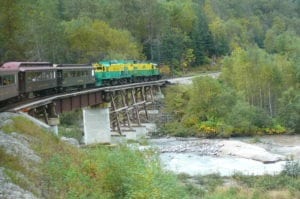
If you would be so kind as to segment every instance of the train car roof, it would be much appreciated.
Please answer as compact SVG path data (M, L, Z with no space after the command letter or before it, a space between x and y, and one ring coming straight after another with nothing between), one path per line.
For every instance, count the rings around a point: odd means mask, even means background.
M0 71L18 71L19 69L17 62L7 62L3 64L0 66Z
M53 67L52 63L48 62L6 62L0 67L8 70L17 70L21 71L34 70L51 70L49 69L56 70Z
M60 64L56 66L58 70L59 69L93 69L93 66L89 64Z
M106 67L108 67L112 65L119 64L154 64L154 65L156 64L149 61L132 60L101 60L103 61L99 61L98 63L103 66Z

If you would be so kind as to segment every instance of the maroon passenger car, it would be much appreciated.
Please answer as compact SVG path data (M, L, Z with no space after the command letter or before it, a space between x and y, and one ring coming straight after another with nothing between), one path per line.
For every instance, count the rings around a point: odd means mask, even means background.
M31 94L38 95L42 95L54 92L56 90L57 84L56 74L56 70L51 63L47 62L20 62L19 65L19 90L21 95L27 95Z
M47 94L56 90L57 85L56 74L56 69L54 68L53 67L51 63L47 62L8 62L2 65L3 68L13 68L17 70L18 70L18 83L19 95L27 97L29 94L34 95Z
M58 86L60 86L60 88L64 90L73 89L77 89L88 88L94 86L95 82L94 71L94 69L92 65L84 64L61 64L57 66Z
M1 66L0 69L0 102L6 103L8 99L10 99L18 96L19 95L18 88L18 68L17 68L13 66Z

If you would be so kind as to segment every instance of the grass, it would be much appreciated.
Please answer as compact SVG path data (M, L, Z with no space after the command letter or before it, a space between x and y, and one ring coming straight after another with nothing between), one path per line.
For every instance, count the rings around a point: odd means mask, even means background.
M35 125L30 121L22 117L16 117L11 124L4 127L6 133L16 132L25 135L30 141L30 146L42 159L42 163L34 165L32 174L18 163L19 160L4 153L4 150L0 151L1 159L1 165L3 164L14 173L21 172L27 178L22 182L18 181L16 174L15 184L21 184L26 181L32 184L24 188L31 191L30 187L35 187L41 192L34 192L38 197L47 198L105 198L109 199L114 198L181 198L188 198L185 190L179 183L175 175L167 172L163 171L157 157L151 152L142 152L130 149L124 146L113 147L101 146L86 147L81 149L62 143L56 136Z
M35 193L39 192L35 189L35 186L27 179L32 179L36 177L36 173L33 171L25 167L21 161L17 156L6 153L7 152L3 149L5 148L0 148L0 166L5 170L3 170L7 177L14 183L26 190L28 190L34 193Z
M287 175L283 174L277 175L273 175L253 176L245 176L237 174L232 177L236 180L241 184L243 184L247 186L248 187L263 191L276 190L284 189L292 192L296 192L300 190L300 176L296 177L294 177Z
M74 138L80 142L82 138L83 132L84 131L80 128L76 126L59 126L59 136L63 136L69 138Z
M237 174L231 177L223 177L217 174L201 176L192 177L186 174L180 174L178 177L186 189L189 195L189 198L196 199L200 198L209 199L255 199L276 198L289 199L300 198L300 176L295 177L288 175L283 172L282 174L278 175L248 176Z
M23 168L22 164L18 158L14 156L7 154L5 150L2 148L0 148L0 163L1 167L8 168L9 168L16 171L20 171L24 170L24 166Z

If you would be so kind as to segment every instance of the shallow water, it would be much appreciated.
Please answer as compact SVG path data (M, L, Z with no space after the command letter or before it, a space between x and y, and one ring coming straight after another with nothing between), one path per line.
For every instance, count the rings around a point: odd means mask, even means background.
M230 176L236 173L241 173L245 175L254 175L273 174L277 174L281 172L285 164L285 161L281 161L276 163L270 164L264 164L260 162L248 159L242 158L231 157L201 156L196 154L190 153L162 153L160 157L164 167L168 170L172 171L178 174L183 172L192 176L199 175L205 175L217 173L223 176Z
M154 139L150 140L152 147L160 148L160 150L165 152L160 154L160 159L165 169L178 173L185 173L192 176L199 175L205 175L217 173L223 176L229 176L235 173L241 173L245 175L279 174L283 169L287 161L280 161L275 163L267 164L254 160L230 156L217 156L209 154L211 151L222 139L202 139L190 138L186 139L166 138L161 138L159 139ZM233 140L238 140L265 148L267 151L290 157L291 153L295 160L300 160L300 138L299 134L294 136L270 136L260 137L258 142L252 143L254 138L242 138L240 139L236 138ZM203 150L198 148L206 144L206 149ZM204 151L208 149L208 153L206 155Z

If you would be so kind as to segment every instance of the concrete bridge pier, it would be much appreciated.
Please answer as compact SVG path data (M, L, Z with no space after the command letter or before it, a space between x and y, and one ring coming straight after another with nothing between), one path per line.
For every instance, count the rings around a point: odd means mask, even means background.
M58 126L60 122L59 119L59 117L54 117L52 118L48 118L48 125L50 126L50 130L56 135L58 136Z
M129 130L126 130L122 131L122 134L125 135L126 139L129 140L137 140L142 138L146 136L147 135L147 131L145 127L145 126L140 125L136 124L133 124Z
M106 104L103 104L91 107L83 108L83 115L84 131L83 140L84 144L89 145L89 144L106 143L111 143L111 136L110 121L109 110L110 104L108 103L104 103Z

